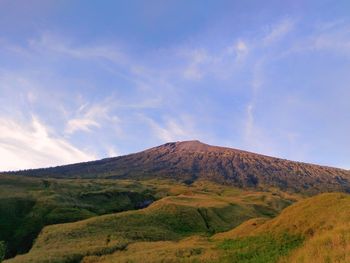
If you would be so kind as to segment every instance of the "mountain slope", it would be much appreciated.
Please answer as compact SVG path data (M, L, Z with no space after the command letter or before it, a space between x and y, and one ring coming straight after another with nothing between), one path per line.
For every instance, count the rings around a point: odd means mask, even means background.
M350 196L342 193L327 193L300 201L283 210L281 214L273 219L269 220L249 220L232 230L224 233L215 235L213 240L223 240L226 245L244 241L245 240L257 240L259 237L267 235L277 237L286 234L302 237L304 240L303 245L296 249L289 255L283 258L278 262L283 263L332 262L346 263L350 261Z
M186 141L169 143L134 154L95 161L51 168L20 171L13 174L43 177L66 178L112 178L117 179L126 178L130 179L161 178L173 179L190 183L199 179L209 180L217 183L226 184L242 187L277 187L281 189L310 193L333 191L343 191L350 192L350 171L328 167L285 160L229 148L212 146L196 141Z

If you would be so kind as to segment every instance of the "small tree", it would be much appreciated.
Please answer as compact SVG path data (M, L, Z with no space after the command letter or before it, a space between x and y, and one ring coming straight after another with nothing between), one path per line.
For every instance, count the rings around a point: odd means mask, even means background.
M44 188L49 188L51 184L50 181L46 180L42 180L42 182L44 186Z
M4 259L5 258L6 246L4 241L0 241L0 261L1 263Z

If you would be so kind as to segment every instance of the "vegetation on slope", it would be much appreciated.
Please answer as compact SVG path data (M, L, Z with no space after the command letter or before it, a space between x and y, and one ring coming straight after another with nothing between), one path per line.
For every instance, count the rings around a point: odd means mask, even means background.
M283 256L287 255L290 251L301 245L303 241L303 237L298 235L293 235L286 233L281 234L277 235L272 235L269 233L259 235L233 239L229 240L225 240L219 244L218 248L225 250L225 253L220 258L220 262L229 262L252 263L264 263L271 262L269 263L277 262L277 260Z
M88 256L83 259L84 263L140 262L141 258L143 262L206 262L271 263L304 263L312 262L331 263L335 262L344 263L349 262L350 252L350 231L349 226L350 212L350 195L337 194L324 194L298 202L284 210L280 215L273 219L252 219L225 233L220 233L210 237L191 237L180 241L154 242L139 242L129 245L123 250L109 255L97 256Z
M110 192L111 188L118 189L118 193L133 189L138 193L151 195L158 200L144 209L128 211L93 217L75 222L45 226L37 238L29 253L7 260L6 262L73 262L96 263L125 262L223 262L256 263L256 262L279 263L336 262L345 263L350 261L350 195L335 193L323 194L307 199L303 199L275 190L268 192L257 192L239 189L199 180L190 186L169 181L158 180L140 181L94 181L93 186L102 188L87 191L84 187L92 182L88 180L75 185L70 182L52 180L50 185L58 183L67 195L53 200L60 200L65 205L71 202L63 202L91 192ZM38 201L45 195L46 201L52 199L46 190L42 190L44 184L39 178L28 182L19 182L16 187L23 183L22 190L35 201L34 206L26 204L16 205L23 214L29 206L32 212ZM84 208L90 207L89 213L98 213L103 208L84 204ZM15 198L26 196L19 192L13 191ZM112 211L109 203L105 202L105 211ZM113 203L123 204L112 197ZM104 203L99 199L93 199L99 204ZM293 205L287 206L297 200ZM28 187L25 192L23 187Z
M0 176L0 239L6 243L6 257L12 257L19 253L25 253L30 249L34 240L45 225L77 221L99 215L139 208L144 206L155 199L150 190L140 184L134 182L122 181L114 182L101 180L97 181L83 180L85 181L76 180L72 181L64 180L47 180L21 177L11 176Z
M350 196L345 194L333 193L320 195L300 201L285 209L280 215L273 219L264 222L260 220L260 223L253 220L249 220L233 230L226 233L213 236L217 240L224 240L223 243L228 242L238 242L259 239L265 236L273 237L275 241L282 235L288 235L291 239L282 245L279 249L298 247L289 255L281 257L284 253L279 252L279 262L288 263L327 262L336 262L341 263L349 262L350 258ZM297 245L303 240L305 240L302 246ZM277 262L272 260L264 262ZM254 245L255 241L250 243ZM246 261L237 261L241 263Z
M146 181L144 185L152 184L157 190L157 195L165 194L169 196L155 202L150 206L141 210L124 212L96 217L78 222L48 226L43 229L30 252L22 256L18 256L7 262L78 262L87 256L97 256L109 254L118 251L123 251L133 244L141 242L159 242L172 241L176 242L193 235L209 236L214 233L227 230L240 224L249 218L265 216L275 216L279 211L292 202L288 195L277 192L253 192L240 190L229 187L221 186L206 182L199 182L191 186L179 185L168 182Z
M278 231L281 229L286 229L293 233L299 233L303 235L307 238L307 242L303 246L296 250L288 257L281 261L284 263L295 263L320 262L329 263L333 262L342 263L350 262L350 196L343 194L325 194L306 200L297 206L292 210L287 208L280 220L272 220L271 225L264 227L258 231ZM294 221L292 226L287 222L291 222L290 217L297 217Z
M6 246L4 241L0 241L0 262L2 262L5 257L6 247Z

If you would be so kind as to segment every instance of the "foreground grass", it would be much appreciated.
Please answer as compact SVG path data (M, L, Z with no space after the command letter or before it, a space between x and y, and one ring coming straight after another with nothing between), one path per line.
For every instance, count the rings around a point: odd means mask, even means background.
M269 262L273 263L278 261L281 256L285 256L292 250L296 248L302 244L304 238L300 236L296 235L292 235L285 233L278 235L272 235L268 233L262 235L252 236L241 238L226 240L219 244L219 248L225 250L224 256L222 256L220 262L229 262L252 263L264 263Z
M218 262L257 263L261 262L268 263L306 263L310 262L331 263L335 262L344 263L349 262L350 250L350 231L349 226L350 212L350 196L345 194L323 194L318 196L301 201L287 208L276 218L268 220L262 218L252 219L245 222L232 230L209 237L195 237L184 239L180 241L154 242L137 242L129 245L122 251L118 251L109 255L84 257L83 262L89 263L134 262Z
M305 240L303 244L286 255L280 258L278 262L289 263L306 263L311 262L334 263L332 262L343 263L350 262L350 196L346 194L333 193L331 194L323 194L298 202L284 210L280 215L273 219L261 223L252 221L245 223L233 230L228 232L223 236L216 235L216 239L229 238L233 238L238 235L242 236L246 229L250 230L245 232L250 236L259 236L267 234L275 236L281 233L287 233L292 236L301 237Z
M331 263L336 262L343 263L350 262L350 197L346 194L324 194L306 199L276 191L262 192L236 189L206 182L197 182L190 186L168 181L155 180L145 181L82 181L78 183L66 181L54 181L46 182L29 179L21 179L19 183L13 183L13 187L19 190L0 194L1 220L4 231L0 234L9 233L5 226L12 226L17 237L31 229L30 225L41 221L41 216L53 224L43 228L29 253L5 261L8 262L48 262L67 263L82 262L86 263L133 262L184 262L297 263L318 262ZM147 208L96 216L100 213L108 213L120 209L134 209L137 202L142 201L145 196L157 200ZM83 212L88 219L62 224L54 224L60 220L78 220ZM8 190L4 181L11 179L3 180L1 187ZM21 217L28 221L21 221ZM297 200L293 205L286 207Z
M78 222L54 225L45 227L41 232L29 253L22 256L18 256L7 262L79 262L87 257L97 257L126 251L134 244L152 242L178 242L191 236L201 236L206 238L215 233L225 231L237 226L248 219L258 217L274 217L282 208L287 206L294 201L287 195L277 192L261 192L245 191L204 182L199 182L191 186L182 185L167 181L145 181L140 183L144 187L152 190L156 198L162 198L145 209L95 217ZM202 254L195 248L190 254L194 256ZM175 252L179 255L187 255L189 252Z
M350 196L345 194L325 194L306 200L294 208L296 209L287 209L280 220L272 220L271 225L258 231L267 231L271 229L287 229L291 232L296 233L300 233L307 237L307 242L301 247L292 252L290 256L281 260L282 263L305 263L310 262L333 263L345 263L350 262ZM294 221L293 227L286 227L292 221L292 217L298 216Z
M142 207L143 203L155 200L150 189L134 182L126 181L113 182L104 180L49 180L10 176L0 176L0 239L6 243L6 257L12 257L18 254L27 252L31 247L34 240L38 235L44 226L53 224L77 221L99 215L116 212L134 209Z

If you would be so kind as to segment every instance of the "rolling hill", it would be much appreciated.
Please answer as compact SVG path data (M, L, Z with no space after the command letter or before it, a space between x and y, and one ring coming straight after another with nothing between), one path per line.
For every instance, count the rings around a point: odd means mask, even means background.
M111 254L118 251L124 251L135 244L142 242L151 245L158 242L171 245L188 238L196 238L197 236L208 237L216 233L228 230L239 225L246 220L257 217L272 218L279 214L281 210L298 200L299 196L289 195L279 191L269 192L246 191L228 186L223 186L206 182L199 182L189 186L163 181L146 181L142 183L143 187L153 186L158 194L165 191L166 195L146 208L92 217L86 220L82 220L72 223L56 224L44 227L28 254L17 256L7 262L81 262L86 257L97 257ZM153 259L159 255L153 254Z
M262 189L272 187L278 187L279 189L312 194L323 192L335 191L350 192L350 171L329 167L285 160L235 149L207 145L198 141L182 141L169 143L140 152L129 155L89 162L42 169L27 170L14 172L9 174L39 177L62 178L98 178L121 179L139 179L158 178L172 179L190 184L197 180L207 180L221 184L225 184L243 188L257 188Z
M218 200L214 195L203 195L200 191L189 195L183 194L177 197L165 198L142 210L126 212L92 218L78 222L45 227L39 236L30 252L7 261L15 263L28 262L79 262L90 263L105 262L202 262L277 263L298 262L302 263L315 262L335 262L344 263L349 262L350 256L349 216L350 202L349 195L337 193L323 194L299 201L283 210L281 214L271 219L249 208L239 197L242 193L231 193ZM221 215L226 215L233 229L228 230L229 224L219 231L229 231L213 234L208 227L223 226ZM232 201L226 202L234 197L236 198L236 208L232 211ZM244 218L238 215L251 215ZM259 193L251 193L258 197Z

